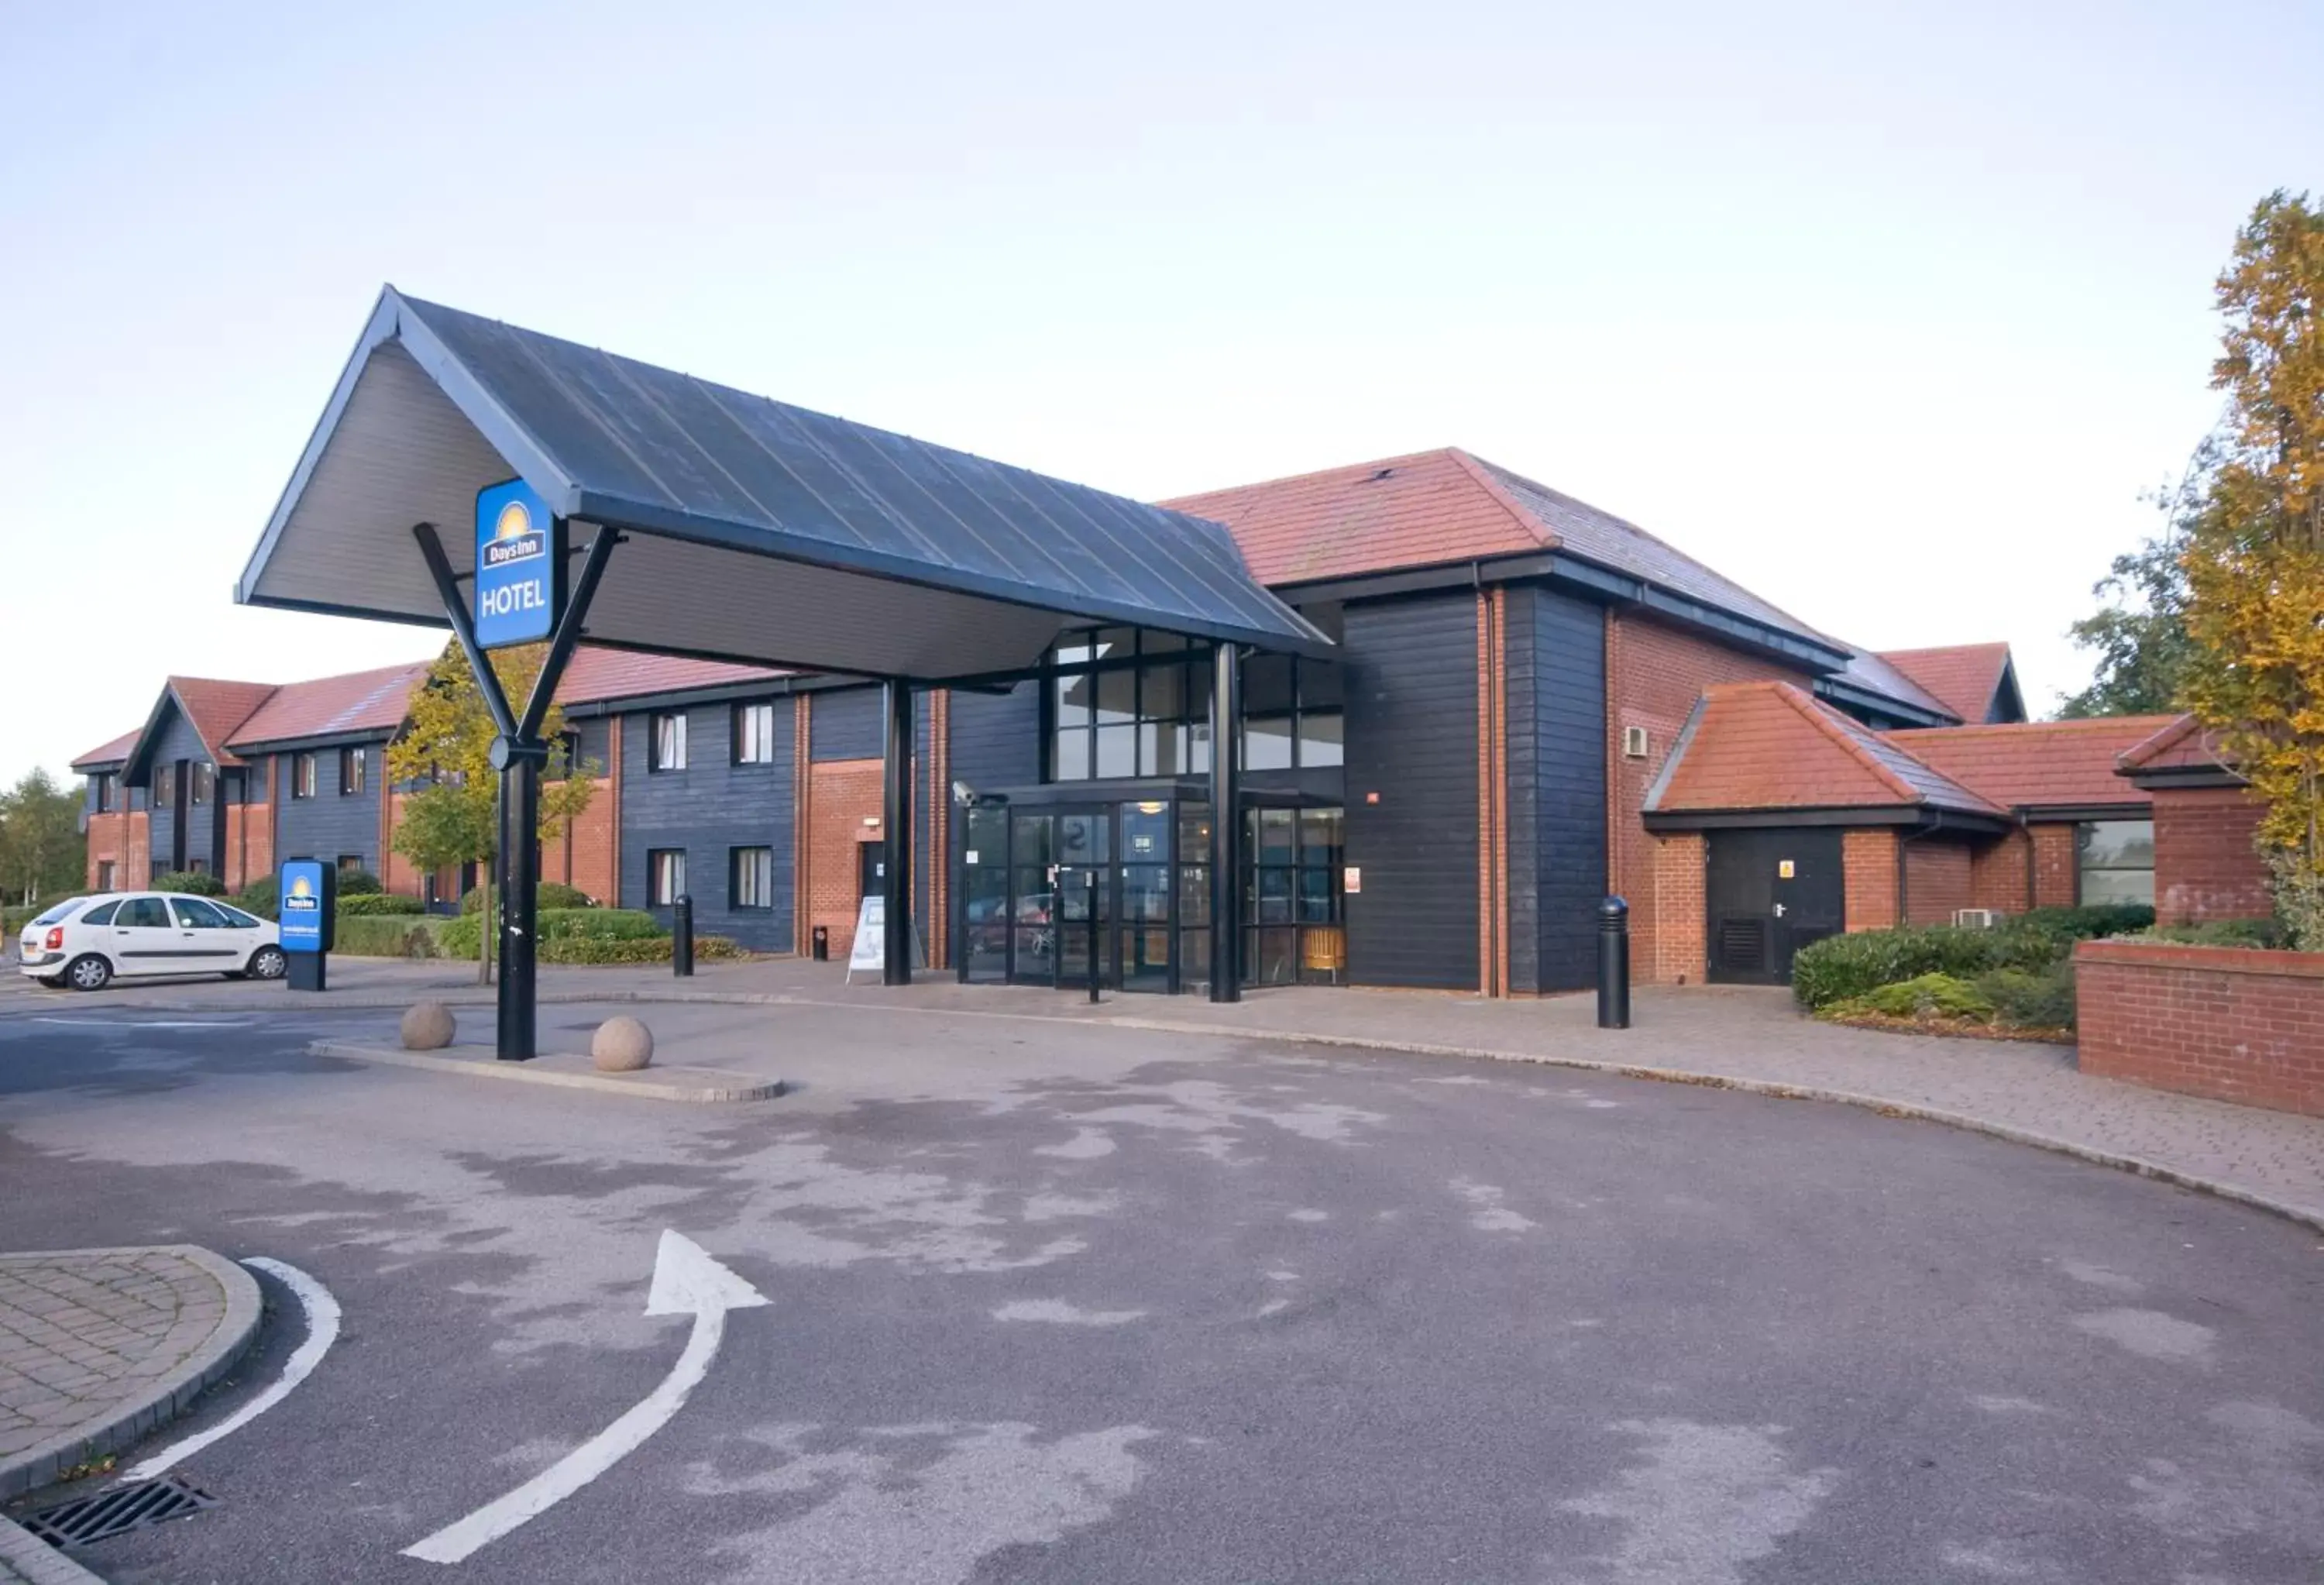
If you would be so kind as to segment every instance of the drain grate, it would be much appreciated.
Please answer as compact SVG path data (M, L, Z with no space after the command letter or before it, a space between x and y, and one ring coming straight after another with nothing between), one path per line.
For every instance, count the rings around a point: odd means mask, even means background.
M127 1486L101 1495L59 1505L39 1511L21 1522L32 1534L53 1546L65 1549L79 1548L125 1532L187 1516L216 1505L219 1500L174 1475Z

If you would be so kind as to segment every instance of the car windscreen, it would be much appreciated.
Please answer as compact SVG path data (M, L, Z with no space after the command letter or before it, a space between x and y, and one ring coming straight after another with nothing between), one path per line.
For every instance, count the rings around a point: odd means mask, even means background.
M59 924L68 919L83 906L88 898L72 898L60 903L30 922L34 926L45 926Z

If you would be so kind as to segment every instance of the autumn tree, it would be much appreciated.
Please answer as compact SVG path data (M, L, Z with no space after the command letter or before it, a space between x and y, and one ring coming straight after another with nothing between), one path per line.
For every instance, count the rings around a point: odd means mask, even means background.
M499 731L465 654L455 640L438 656L412 703L409 725L387 750L386 765L392 784L415 784L405 797L391 845L424 871L475 862L489 878L498 848L497 811L498 773L491 764L491 749ZM540 838L554 840L589 806L600 767L589 761L576 769L567 764L561 706L551 706L540 728L552 751L541 781ZM547 656L545 644L498 650L488 658L511 707L521 713ZM480 978L490 979L494 914L491 882L487 878L480 943Z
M2184 563L2189 585L2187 627L2193 649L2182 695L2265 805L2257 839L2275 877L2278 905L2301 946L2324 951L2324 210L2280 190L2261 202L2238 234L2230 263L2216 284L2225 329L2211 382L2230 399L2200 508L2190 522Z

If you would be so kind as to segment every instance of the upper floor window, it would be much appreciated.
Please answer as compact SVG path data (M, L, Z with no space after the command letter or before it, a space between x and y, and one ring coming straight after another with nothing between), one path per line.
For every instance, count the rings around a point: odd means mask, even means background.
M733 760L735 764L771 764L775 759L774 738L775 707L771 702L760 701L738 705L734 707Z
M195 761L189 767L189 801L195 805L207 805L211 801L215 792L215 768L207 761Z
M175 768L164 763L154 769L152 782L153 805L157 809L169 807L174 804L176 787Z
M649 769L654 771L685 769L687 762L687 717L684 712L671 712L650 715Z
M363 793L367 783L368 749L361 746L349 746L339 750L339 791L344 796Z
M1210 769L1212 653L1176 636L1120 628L1068 633L1052 651L1047 680L1050 777L1054 780L1206 774ZM1343 763L1342 702L1338 666L1281 656L1257 656L1242 667L1243 768L1250 770L1336 766Z
M292 756L290 796L297 799L311 798L317 795L317 755L309 751Z
M2154 903L2154 843L2153 820L2111 820L2085 823L2077 827L2078 901L2082 905Z
M90 777L91 807L94 812L104 813L115 809L116 796L116 775L113 773L97 773Z

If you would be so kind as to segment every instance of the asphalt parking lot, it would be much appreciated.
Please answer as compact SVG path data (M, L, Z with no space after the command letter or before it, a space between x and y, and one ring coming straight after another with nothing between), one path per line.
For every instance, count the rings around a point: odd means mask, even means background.
M1847 1109L1561 1072L1167 1033L826 1008L701 1010L752 1025L769 1061L814 1078L785 1101L726 1110L653 1104L311 1058L308 1040L392 1027L387 1014L159 1013L65 998L0 1017L0 1249L188 1240L310 1272L344 1306L344 1333L310 1379L187 1466L218 1507L99 1544L84 1560L112 1581L512 1580L1603 1582L1977 1580L2313 1582L2324 1544L2324 1239L2264 1213L1978 1136ZM402 1553L579 1449L658 1391L688 1347L689 1322L642 1313L663 1230L692 1239L769 1303L733 1311L692 1398L633 1452L456 1564ZM297 1307L272 1281L262 1350L204 1417L255 1391L300 1340ZM556 1007L544 1027L586 1027L591 1009Z

